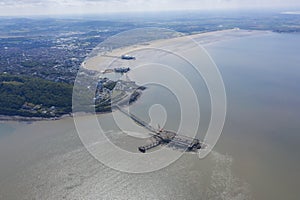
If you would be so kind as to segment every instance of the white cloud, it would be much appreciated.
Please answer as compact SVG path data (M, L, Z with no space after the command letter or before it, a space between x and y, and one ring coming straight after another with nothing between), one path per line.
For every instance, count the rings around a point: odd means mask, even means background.
M0 15L20 15L49 14L92 13L120 12L131 11L152 11L173 10L196 9L222 9L245 8L249 8L253 7L257 8L272 7L291 7L300 6L300 0L226 0L0 0Z

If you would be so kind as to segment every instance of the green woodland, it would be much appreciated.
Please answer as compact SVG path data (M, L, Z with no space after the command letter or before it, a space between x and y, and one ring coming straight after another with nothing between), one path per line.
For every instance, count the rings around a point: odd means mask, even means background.
M46 80L39 78L18 75L0 74L0 115L30 117L39 117L48 118L59 117L65 114L70 114L72 111L72 106L75 108L75 112L95 112L99 113L106 112L111 112L112 108L111 109L112 97L116 102L126 96L126 92L115 93L115 97L108 96L95 101L90 100L96 95L93 92L88 90L82 86L74 87L74 97L73 94L73 84L55 82ZM109 90L113 90L116 85L116 82L112 81L111 82L104 84L103 87ZM130 98L129 103L134 102L140 94L139 92L135 91ZM139 90L144 90L144 87L138 87ZM74 98L74 104L72 105L72 98Z
M42 79L23 76L10 75L6 74L0 74L0 115L16 115L28 117L55 117L64 114L70 113L72 109L72 91L73 89L71 84L53 82Z

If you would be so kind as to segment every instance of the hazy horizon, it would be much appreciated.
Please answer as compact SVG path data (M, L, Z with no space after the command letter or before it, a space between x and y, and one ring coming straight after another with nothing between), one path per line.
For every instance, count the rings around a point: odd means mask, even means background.
M243 0L245 1L237 0L188 0L183 2L179 0L123 0L48 0L19 0L15 1L5 0L0 0L0 16L24 16L47 15L75 15L104 14L108 13L145 12L172 11L191 11L196 10L203 11L232 10L263 9L261 10L272 9L280 9L283 11L294 11L299 12L300 9L296 10L295 9L300 7L300 2L296 0L289 0L285 1L277 0Z

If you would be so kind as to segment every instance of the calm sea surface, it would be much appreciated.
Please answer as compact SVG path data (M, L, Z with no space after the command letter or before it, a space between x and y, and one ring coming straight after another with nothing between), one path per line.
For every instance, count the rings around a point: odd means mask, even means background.
M131 174L115 171L98 162L84 148L76 132L73 119L68 118L57 121L36 122L30 123L0 122L0 199L118 199L160 199L164 200L203 199L299 199L300 193L298 188L300 177L300 111L300 64L300 34L278 34L272 33L266 35L242 38L215 43L206 47L222 74L226 89L228 104L227 116L223 133L212 153L207 158L200 160L195 154L186 154L177 161L168 167L159 171L145 174ZM155 86L150 86L132 107L132 112L149 121L147 111L152 104L162 104L168 112L168 119L165 124L166 129L176 129L180 120L179 115L178 103L172 95L166 89ZM110 114L100 115L98 120L107 127L109 138L132 151L136 151L136 145L134 141L122 142L123 134L118 132L111 120ZM203 137L210 115L209 100L206 88L201 83L194 88L202 92L198 95L201 99L201 121L198 135ZM83 121L89 122L89 117L82 117Z

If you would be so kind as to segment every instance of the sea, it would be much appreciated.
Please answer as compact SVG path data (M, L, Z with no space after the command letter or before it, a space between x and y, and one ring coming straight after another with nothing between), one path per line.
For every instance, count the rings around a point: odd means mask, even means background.
M300 64L300 34L269 33L247 37L237 38L226 41L220 41L204 46L218 68L222 77L226 91L227 103L226 119L222 133L216 145L207 157L200 159L196 154L185 153L177 160L166 167L156 171L145 173L131 173L119 171L111 168L95 159L86 149L81 141L72 118L50 121L22 122L0 121L0 199L6 200L25 199L91 199L138 200L142 199L175 200L200 200L204 199L223 200L233 200L259 199L270 200L293 199L298 200L300 196L299 186L300 174L300 111ZM149 84L148 87L131 107L133 113L149 122L154 126L158 125L167 129L176 129L180 121L178 103L172 93L164 88ZM138 153L137 146L133 140L123 142L123 132L117 131L111 119L111 113L98 115L98 120L107 127L106 135L122 148ZM209 96L204 86L194 87L201 92L197 94L201 99L201 120L198 137L204 137L210 117L210 111ZM167 122L151 121L147 111L151 106L160 104L166 107ZM83 122L89 120L90 116L81 116Z

